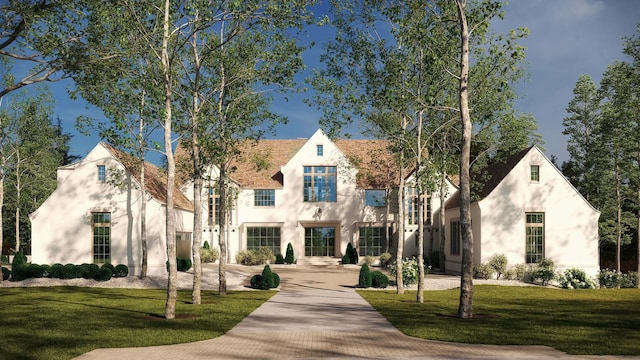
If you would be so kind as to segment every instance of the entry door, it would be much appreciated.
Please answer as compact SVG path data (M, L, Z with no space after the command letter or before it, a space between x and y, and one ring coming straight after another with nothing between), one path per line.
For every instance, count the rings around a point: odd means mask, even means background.
M307 227L305 230L305 256L329 256L333 257L335 254L335 227Z

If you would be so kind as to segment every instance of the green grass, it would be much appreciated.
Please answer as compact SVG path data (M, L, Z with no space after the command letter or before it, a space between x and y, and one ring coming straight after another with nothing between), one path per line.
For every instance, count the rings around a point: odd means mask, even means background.
M359 294L395 326L406 334L424 339L468 343L507 345L547 345L571 354L592 355L640 355L640 289L567 290L527 287L486 286L474 286L473 307L475 319L463 320L456 317L459 298L459 289L443 291L428 291L424 293L425 302L421 304L415 303L416 291L407 291L403 296L387 291L359 291Z
M232 292L222 297L211 291L202 291L202 305L191 305L191 291L179 291L176 307L176 320L163 319L166 296L166 290L115 289L68 287L44 287L40 288L0 288L0 323L2 344L0 348L0 359L70 359L97 348L138 347L191 342L214 338L225 333L275 293L271 291Z

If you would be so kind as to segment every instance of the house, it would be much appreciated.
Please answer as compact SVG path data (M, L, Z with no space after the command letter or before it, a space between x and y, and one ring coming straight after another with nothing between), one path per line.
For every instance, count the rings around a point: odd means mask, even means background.
M598 223L600 213L588 203L542 152L536 145L510 157L504 162L493 165L487 169L488 177L484 181L478 195L479 199L471 204L472 231L474 240L474 264L486 262L495 254L505 254L510 265L521 264L531 265L543 258L552 259L559 271L574 267L582 269L591 276L595 276L599 270ZM460 237L459 193L455 193L447 202L445 209L445 250L447 272L460 273L462 247Z
M389 248L385 241L385 219L387 194L392 208L388 221L390 232L397 232L394 216L396 195L386 190L397 188L397 173L390 171L393 160L386 140L331 140L319 129L310 139L278 140L263 140L246 144L241 157L234 160L230 174L235 195L226 231L228 236L228 259L234 263L237 252L264 247L284 255L288 244L292 244L297 259L321 257L340 259L345 252L348 243L352 243L362 255L379 255ZM100 142L82 161L59 168L57 190L30 216L32 224L32 261L41 264L103 262L128 264L131 274L139 274L141 261L140 228L140 178L135 159L114 147ZM153 165L145 164L148 195L147 214L148 274L166 273L165 210L166 181L163 172ZM179 256L189 257L193 225L193 188L191 182L185 182L174 193L176 208L177 250ZM215 182L218 173L216 168L210 168L211 181L203 191L203 240L214 246L218 244L220 227L216 223L220 209ZM408 189L408 199L405 238L405 256L417 255L417 197L415 189ZM428 215L437 209L438 199L429 197L425 206ZM185 150L178 148L175 159L185 159Z
M40 264L69 263L78 264L89 263L127 264L131 274L140 274L142 253L139 218L141 198L138 163L133 157L105 143L98 143L82 161L61 167L57 170L57 188L30 217L32 228L32 262ZM166 272L166 236L165 231L166 179L162 171L152 164L146 163L145 170L147 193L147 225L148 274L160 274ZM191 201L179 191L174 191L177 236L182 244L190 239L193 226L193 210Z

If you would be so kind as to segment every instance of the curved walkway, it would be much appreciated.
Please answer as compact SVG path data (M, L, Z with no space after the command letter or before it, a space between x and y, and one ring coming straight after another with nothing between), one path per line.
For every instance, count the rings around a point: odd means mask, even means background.
M275 268L281 278L281 291L266 302L223 336L195 343L139 348L96 349L77 358L83 360L140 359L251 359L477 359L613 359L622 357L584 356L571 356L549 347L541 346L502 346L461 344L424 340L407 336L395 328L355 292L354 285L358 279L358 268L347 269L340 267L299 267L295 269Z

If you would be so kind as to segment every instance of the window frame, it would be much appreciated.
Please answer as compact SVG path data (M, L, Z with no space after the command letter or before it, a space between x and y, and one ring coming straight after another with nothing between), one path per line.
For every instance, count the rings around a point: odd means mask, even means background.
M533 165L530 165L530 181L536 183L540 181L540 166L535 164L531 164Z
M461 256L461 242L462 238L461 233L461 224L459 219L450 221L450 227L449 231L450 235L450 241L449 254L452 256Z
M534 264L545 257L545 212L525 212L525 264Z
M322 144L317 144L316 147L316 155L320 157L324 156L324 149Z
M275 207L275 189L254 189L254 207Z
M282 234L282 230L281 226L252 226L254 225L245 227L246 245L246 250L256 250L262 248L267 248L271 249L274 255L281 254Z
M99 264L111 263L111 224L112 224L110 212L102 211L91 212L92 255L93 263ZM98 229L102 229L97 234Z
M97 165L97 178L98 182L103 183L107 182L106 181L106 166L104 165Z
M385 226L362 226L358 228L358 253L362 256L380 256L384 251L386 245L385 234ZM369 231L373 233L370 234L363 234L363 230L365 232ZM391 228L389 226L389 232L391 232ZM390 233L388 239L391 239ZM371 249L373 251L367 251Z
M337 202L337 166L303 166L303 202Z

